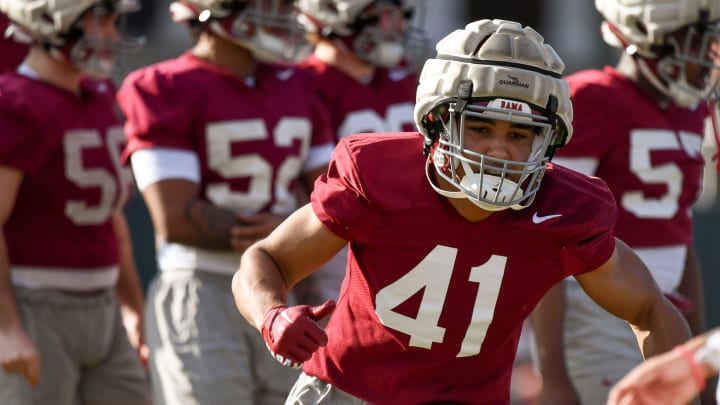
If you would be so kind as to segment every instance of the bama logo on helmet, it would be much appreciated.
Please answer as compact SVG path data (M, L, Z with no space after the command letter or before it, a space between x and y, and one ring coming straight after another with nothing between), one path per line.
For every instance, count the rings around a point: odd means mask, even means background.
M490 101L487 105L489 107L502 110L506 110L517 111L525 113L531 113L531 109L529 105L523 102L512 100L498 98Z
M528 83L522 82L518 78L513 76L508 75L506 76L510 79L508 80L502 79L497 83L504 85L516 86L519 87L528 88L530 87Z

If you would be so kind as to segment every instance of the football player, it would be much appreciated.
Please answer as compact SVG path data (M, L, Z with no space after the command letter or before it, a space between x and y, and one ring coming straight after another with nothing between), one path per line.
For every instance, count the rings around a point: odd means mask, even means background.
M648 0L641 3L627 0L596 0L595 5L604 18L602 29L605 41L624 50L616 66L582 71L568 77L575 113L573 142L558 152L554 162L606 180L620 209L615 233L643 259L661 290L673 298L685 315L694 335L706 330L702 279L693 243L693 223L691 208L701 192L704 161L701 150L705 120L708 115L707 98L716 90L720 39L717 24L720 19L720 3L716 1ZM538 313L535 331L540 347L544 404L574 403L578 398L582 404L605 404L610 387L643 359L633 334L626 322L609 314L593 302L572 278L548 296Z
M311 202L294 213L266 238L246 250L232 283L237 308L261 333L274 357L285 364L304 370L285 404L418 404L423 403L508 404L511 373L522 324L546 291L569 275L574 277L603 308L635 324L647 356L667 350L689 338L687 323L657 287L640 259L612 233L618 208L604 182L549 163L554 151L570 140L572 112L567 83L560 77L565 64L535 30L507 20L480 20L450 34L437 44L438 55L424 64L417 89L415 121L420 132L363 134L343 138L335 148L328 172L316 182ZM318 306L287 304L288 289L349 243L348 268L336 308L332 300ZM334 310L325 330L315 322Z
M188 25L198 35L196 44L181 56L133 71L125 80L117 98L126 118L125 131L128 142L126 153L154 224L159 270L148 290L147 336L155 404L179 404L225 405L231 403L276 405L282 403L298 373L279 366L267 352L263 340L235 310L229 285L241 255L249 245L268 234L282 219L296 208L296 188L300 185L310 189L315 178L326 169L334 141L320 104L306 89L306 80L298 70L285 63L306 56L309 50L294 14L292 0L181 0L170 6L174 20Z
M308 41L314 45L314 52L300 65L314 77L311 90L318 94L325 105L336 140L350 134L366 132L390 132L414 130L413 110L417 80L416 68L421 62L422 52L428 48L424 32L420 27L424 13L423 1L406 0L298 0L299 20L306 28ZM330 298L336 299L345 270L348 252L342 251L296 290L303 302L319 304Z
M423 31L412 23L415 12L422 14L423 6L407 0L298 0L299 20L309 32L307 36L315 51L301 65L315 72L315 90L330 110L331 121L337 140L347 135L364 132L383 132L411 130L414 125L412 113L417 77L409 65L423 62L409 59L417 56L426 41Z
M26 58L16 70L0 75L0 207L0 369L0 404L25 404L70 405L81 404L150 404L150 392L144 367L125 330L119 302L136 323L132 333L138 350L142 350L143 293L133 261L127 226L122 210L132 189L131 173L120 164L120 153L125 142L114 107L115 88L107 78L113 67L113 60L125 41L115 26L121 14L138 9L138 2L123 0L0 0L0 10L10 18L12 38L32 45Z

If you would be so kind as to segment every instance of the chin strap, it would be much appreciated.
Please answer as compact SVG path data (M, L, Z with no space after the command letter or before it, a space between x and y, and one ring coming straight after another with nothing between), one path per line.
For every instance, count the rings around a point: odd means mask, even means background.
M551 139L545 154L549 161L553 157L557 149L562 147L566 144L567 138L567 130L561 125L561 121L557 113L558 105L559 104L558 100L554 95L550 95L547 103L545 109L548 120L552 127L552 133L553 139Z

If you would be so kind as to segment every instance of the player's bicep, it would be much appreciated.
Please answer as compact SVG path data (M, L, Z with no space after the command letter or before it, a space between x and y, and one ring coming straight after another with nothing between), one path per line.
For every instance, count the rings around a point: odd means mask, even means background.
M258 242L258 247L270 255L282 273L288 287L292 286L328 261L347 244L347 241L330 231L316 216L310 204L306 205L297 210L282 223L266 238Z
M593 271L575 276L577 280L589 297L606 310L619 318L624 319L634 324L641 321L642 317L650 312L653 305L662 294L644 263L624 242L616 239L616 245L614 253L606 263Z

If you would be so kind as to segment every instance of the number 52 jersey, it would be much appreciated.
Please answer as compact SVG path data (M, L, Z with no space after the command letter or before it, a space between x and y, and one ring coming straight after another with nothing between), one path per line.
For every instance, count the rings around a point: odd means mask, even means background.
M299 175L310 170L326 166L333 143L333 138L323 111L315 97L306 92L306 84L296 67L258 63L254 83L250 84L228 70L203 60L188 52L179 57L135 71L126 78L119 93L118 101L126 118L125 132L128 139L127 156L140 149L160 147L179 149L196 154L200 163L201 197L217 205L245 214L264 212L288 215L295 207L295 189Z

